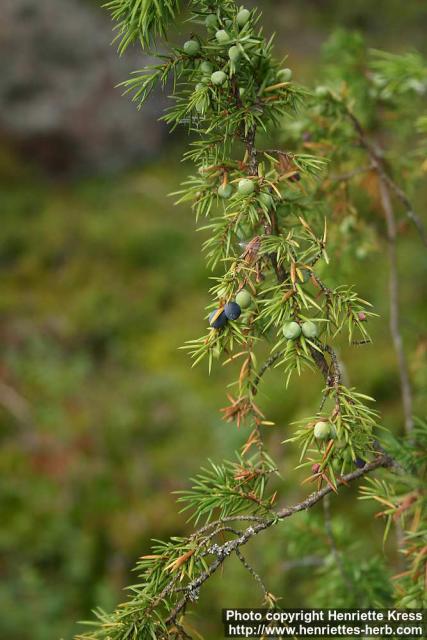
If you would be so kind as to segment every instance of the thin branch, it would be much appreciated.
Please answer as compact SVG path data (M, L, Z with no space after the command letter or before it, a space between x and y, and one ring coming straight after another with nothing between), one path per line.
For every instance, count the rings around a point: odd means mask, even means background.
M415 212L413 207L410 201L404 192L390 177L387 173L383 172L382 177L387 184L397 197L403 204L406 208L406 214L409 219L414 223L425 246L427 246L427 231L422 220L419 215Z
M249 157L248 170L249 175L257 177L258 173L257 150L255 146L255 141L257 129L255 125L247 134L246 138L243 138L245 142L247 151Z
M393 461L391 457L387 455L382 455L373 461L365 466L337 479L337 485L346 485L351 482L360 478L378 468L383 467L392 467ZM328 484L320 490L312 494L302 502L292 507L287 508L283 508L277 512L278 518L283 519L289 517L295 513L311 508L313 506L327 495L333 491L333 490Z
M266 519L258 516L248 515L237 515L233 516L228 516L218 520L209 523L193 533L190 537L191 540L218 526L221 526L226 523L235 522L253 522L257 523L264 522Z
M241 553L238 547L235 552L237 557L246 569L254 579L259 585L264 595L266 599L269 593L263 582L261 578Z
M193 640L192 636L189 635L182 626L176 622L175 623L175 627L179 635L177 637L183 640Z
M362 174L370 172L375 167L371 164L367 166L359 168L344 174L339 175L335 175L329 176L329 180L336 182L346 182Z
M399 290L398 261L396 244L397 236L396 222L389 189L391 187L409 202L401 189L396 186L384 169L381 153L368 139L360 122L348 107L347 113L358 136L360 144L366 151L378 176L381 202L386 220L390 271L389 280L390 310L390 329L398 363L402 399L405 421L405 429L407 433L411 433L413 428L413 410L412 393L407 363L402 339L400 331L399 304Z
M323 353L322 353L317 349L309 345L310 353L316 365L322 374L325 380L327 387L331 387L331 375L330 368Z
M283 351L279 351L269 357L264 363L261 367L254 381L253 386L253 391L255 395L258 390L259 382L260 384L261 379L268 369L272 367L283 354Z
M340 356L339 352L337 350L335 353L343 385L350 388L350 379L349 375L348 370L345 363ZM366 344L371 342L371 339L360 341L352 341L352 345L356 344L360 345L361 344Z
M411 433L413 429L413 408L412 393L409 374L403 342L400 330L399 295L398 262L396 243L396 223L389 192L387 185L380 174L379 179L381 203L386 218L389 262L390 267L389 280L390 320L390 329L395 350L398 361L398 365L406 433Z
M382 152L368 139L360 122L353 112L346 106L346 112L353 125L362 146L367 152L371 160L372 166L376 171L381 179L395 194L404 205L406 209L406 215L415 225L418 231L424 245L427 246L427 231L422 220L415 211L409 199L403 190L394 182L385 169L382 159Z
M215 549L216 559L195 579L188 585L186 593L178 602L164 622L168 625L173 623L178 615L185 607L190 599L190 594L198 591L203 584L218 570L229 556L255 536L286 518L290 517L296 513L307 510L313 507L332 491L331 487L328 485L320 490L312 494L299 503L290 507L284 507L276 513L276 517L261 522L244 530L239 537ZM380 456L375 460L367 464L362 469L358 469L338 479L337 484L347 484L364 476L381 467L390 467L392 463L391 459L387 456Z

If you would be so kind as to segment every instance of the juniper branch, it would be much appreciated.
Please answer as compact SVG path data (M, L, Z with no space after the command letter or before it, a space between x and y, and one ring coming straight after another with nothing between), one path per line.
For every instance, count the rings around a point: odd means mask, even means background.
M279 155L266 165L267 154L257 150L257 132L262 129L271 133L288 110L294 112L304 93L295 83L278 82L279 68L271 55L271 45L256 30L257 12L245 11L248 26L239 27L235 2L224 0L214 6L206 0L192 1L192 20L196 25L212 17L215 25L231 29L233 46L229 48L229 36L222 27L217 34L205 23L209 35L204 39L193 34L184 47L172 49L174 79L180 83L174 86L175 103L164 118L173 128L186 121L202 135L185 155L198 165L197 176L191 176L180 195L182 201L192 201L197 215L210 218L209 230L212 236L206 243L211 265L223 263L230 268L211 290L220 306L213 314L208 335L195 342L193 355L197 363L208 353L211 365L213 354L232 353L231 359L244 355L238 386L245 391L231 407L232 413L242 400L243 410L254 419L246 397L257 393L263 374L291 351L294 369L314 363L326 382L326 392L335 398L336 407L330 418L340 437L346 436L350 454L371 451L375 417L359 398L367 398L343 387L340 366L334 347L334 334L343 328L342 315L349 319L349 337L351 343L355 326L366 339L367 333L357 320L360 299L329 289L313 272L313 267L326 253L326 228L319 239L293 202L287 186L297 167L305 177L319 175L324 162L321 158L272 150ZM343 473L353 463L345 461L340 474L334 479L331 459L335 453L333 437L328 442L316 442L322 459L316 479L328 483L297 504L273 510L275 494L264 500L265 469L276 470L276 464L260 468L239 458L238 475L232 463L215 466L213 476L199 476L185 500L197 519L205 518L205 524L188 537L168 546L144 575L148 583L135 587L137 596L101 629L118 640L141 635L150 623L149 633L175 625L174 633L186 634L178 618L197 597L201 588L233 554L248 568L240 549L254 537L278 523L329 498L330 493L383 467L394 467L392 459L383 453L357 470ZM118 0L112 1L126 44L139 38L145 47L158 33L165 35L166 25L179 8L179 2L168 3L168 10L156 1ZM314 320L326 323L329 339L305 338L282 349L283 338L277 339L275 352L256 373L253 345L271 326L280 331L285 320L295 319L300 329L306 309L324 314ZM256 319L250 311L243 324L215 325L229 302L249 281L267 310ZM380 178L384 170L379 151L369 142L356 118L353 123ZM319 291L320 303L299 284L296 273L305 266ZM304 455L313 441L313 424L307 422L301 432L301 448ZM142 81L142 97L157 81L164 82L163 72ZM237 240L248 237L252 250L240 257ZM224 198L222 215L217 213L217 204L227 185L230 203ZM234 66L233 55L244 54L249 65ZM247 488L248 478L258 490L251 493ZM235 343L243 346L240 354L233 353ZM140 11L142 6L150 11L148 18ZM277 301L276 316L268 317ZM218 511L225 516L208 523L209 518L218 517ZM334 461L342 464L339 452ZM306 215L311 207L301 207ZM150 570L156 577L150 583ZM246 152L242 160L241 144Z
M218 548L216 559L194 580L187 587L188 591L175 606L167 618L165 623L168 625L172 624L180 613L186 606L190 599L189 593L200 588L208 579L212 577L230 555L260 533L268 529L279 522L297 513L311 508L321 501L334 490L328 485L320 490L312 494L302 501L290 507L284 507L278 510L275 517L264 521L249 527L237 538ZM342 484L347 485L352 482L359 479L368 474L381 467L390 467L393 461L387 456L381 456L366 465L362 469L358 469L338 479L338 484Z

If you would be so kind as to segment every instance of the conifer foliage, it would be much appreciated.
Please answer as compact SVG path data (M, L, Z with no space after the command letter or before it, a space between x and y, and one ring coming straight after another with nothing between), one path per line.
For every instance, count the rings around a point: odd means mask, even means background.
M264 38L260 11L240 7L232 0L191 0L183 6L176 0L112 0L107 4L118 24L117 36L121 52L138 40L144 49L167 37L168 25L181 18L189 34L184 44L158 55L159 63L135 72L123 85L140 108L158 84L172 91L171 105L162 118L173 128L186 126L192 139L184 157L196 166L193 173L175 195L179 203L190 203L207 238L203 246L208 265L214 270L211 303L206 311L206 334L185 344L195 365L206 363L209 370L218 363L240 367L223 413L226 420L247 428L247 441L235 459L218 464L210 461L193 480L191 489L180 494L177 500L196 528L190 536L157 543L137 564L139 579L128 600L111 615L98 611L98 620L82 639L190 638L185 615L197 599L203 585L231 555L237 556L263 588L265 606L274 606L276 601L240 552L248 540L297 513L328 499L330 494L382 467L381 477L365 481L363 497L380 503L388 530L393 520L403 519L403 553L408 557L408 567L391 586L385 570L370 567L373 596L367 604L421 606L424 592L426 547L425 451L427 428L421 421L414 425L411 411L406 415L410 433L405 444L378 444L383 427L370 397L346 384L335 345L344 337L357 350L370 342L367 321L375 315L369 302L360 298L351 284L334 284L333 254L328 255L328 241L337 242L332 212L344 202L347 208L345 236L358 223L356 207L349 197L349 182L370 175L386 199L395 196L423 237L424 229L401 185L394 182L382 152L370 139L368 132L378 118L379 109L400 110L408 117L410 107L427 88L424 62L414 54L408 57L367 54L362 41L348 39L348 54L327 72L326 83L311 91L297 83L291 70L272 56L272 40ZM290 427L283 439L300 450L300 463L314 492L292 507L282 507L280 463L270 457L262 436L272 425L256 403L265 372L273 367L285 386L306 368L315 371L324 382L319 411ZM342 567L337 556L337 575L331 573L330 585L340 599L343 578L359 588L354 567ZM413 153L414 166L422 166L423 142ZM338 48L343 48L342 35L329 44L331 59ZM349 84L349 67L366 66ZM366 223L360 233L368 238L372 231ZM419 119L419 130L425 129L425 119ZM348 596L345 606L358 604Z

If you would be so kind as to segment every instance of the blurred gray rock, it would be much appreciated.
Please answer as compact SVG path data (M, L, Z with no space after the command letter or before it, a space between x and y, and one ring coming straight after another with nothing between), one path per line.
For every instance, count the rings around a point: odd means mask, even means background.
M55 173L64 173L93 170L115 170L157 153L166 132L164 126L157 122L163 101L160 95L151 100L145 109L139 112L128 96L124 97L116 85L127 78L131 71L143 67L143 57L139 49L128 51L124 57L119 58L115 46L111 46L113 25L106 11L92 0L3 0L0 25L0 55L3 62L0 77L0 136L18 147L29 158Z

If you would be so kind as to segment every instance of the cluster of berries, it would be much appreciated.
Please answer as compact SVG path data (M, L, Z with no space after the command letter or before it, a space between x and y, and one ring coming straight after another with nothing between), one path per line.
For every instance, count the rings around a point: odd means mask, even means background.
M207 29L216 29L215 37L219 45L226 45L230 42L231 38L228 32L224 29L218 29L218 20L216 14L211 14L206 17L205 22ZM221 86L227 81L227 74L222 70L214 70L212 65L208 62L202 62L201 69L205 76L216 86ZM183 49L186 54L191 57L197 56L200 52L201 46L199 41L193 38L184 43ZM241 58L242 52L241 46L237 45L232 45L228 51L228 56L232 64L237 64ZM250 19L250 11L247 9L241 9L236 16L236 21L239 28L243 28ZM228 27L232 27L232 22L229 21Z
M285 324L283 328L283 335L287 340L292 341L298 339L302 335L309 339L315 339L318 335L318 325L311 321L306 321L301 325L294 321Z
M223 328L229 320L233 321L239 318L243 309L249 307L252 301L252 296L247 290L243 289L238 292L235 300L227 303L221 311L221 309L217 309L212 312L209 317L209 323L212 328L217 329Z
M319 329L317 324L310 320L304 322L300 325L298 322L292 321L285 324L283 328L283 334L286 339L290 341L293 341L297 339L302 335L309 339L313 339L317 337L319 333ZM359 312L358 317L359 321L364 322L368 319L364 312Z
M246 197L250 195L254 192L255 188L255 182L247 178L244 178L239 181L237 189L239 194ZM221 185L218 189L218 194L220 198L226 199L230 198L233 192L233 188L231 184L227 183Z
M314 426L314 431L313 429L314 437L318 440L323 441L337 438L337 433L334 425L329 422L323 420L319 420ZM359 457L357 457L354 461L355 466L360 469L366 465L366 461ZM337 440L336 444L337 448L342 449L347 446L345 441ZM313 465L312 470L316 467L317 470L312 472L318 473L320 469L320 465Z
M205 19L205 24L208 30L215 31L215 39L219 45L228 46L233 39L236 40L235 34L229 35L233 28L233 20L226 20L223 25L219 25L217 15L213 14L208 14ZM221 87L227 82L227 74L223 69L215 70L211 62L205 61L200 64L200 69L202 73L202 85L211 82L214 86ZM243 46L239 43L230 46L228 50L228 57L231 64L231 71L233 73L244 52ZM183 48L185 54L191 58L199 56L201 49L200 40L193 38L184 43ZM247 9L242 7L236 16L236 22L238 29L243 29L250 19L252 13ZM286 82L291 80L292 76L292 71L287 68L279 71L277 75L278 82ZM240 95L244 95L244 88L240 88Z
M241 8L236 15L235 22L231 20L219 21L217 14L208 14L205 19L205 25L220 46L228 47L227 55L220 56L222 69L215 69L216 63L202 59L198 67L200 74L200 80L196 86L197 92L208 85L215 87L221 87L226 84L229 74L233 75L243 55L249 60L249 56L245 52L239 33L247 25L251 18L251 12L245 8ZM185 54L190 58L203 58L202 44L195 36L194 37L184 43L183 48ZM238 183L237 190L241 196L247 197L253 194L256 188L255 181L243 177ZM220 198L227 199L233 195L233 186L225 181L218 189L217 193ZM292 78L292 70L288 68L277 71L277 82L282 83L289 82ZM198 113L204 114L210 99L209 94L204 93L204 98L196 102L195 108ZM260 193L260 202L264 198L263 205L269 209L272 205L272 197L266 193ZM241 97L245 94L245 87L239 87L239 93ZM228 61L224 62L225 57Z

